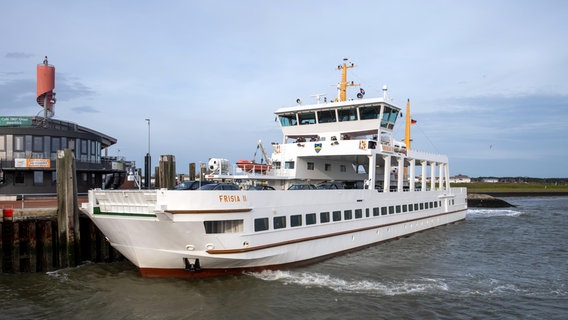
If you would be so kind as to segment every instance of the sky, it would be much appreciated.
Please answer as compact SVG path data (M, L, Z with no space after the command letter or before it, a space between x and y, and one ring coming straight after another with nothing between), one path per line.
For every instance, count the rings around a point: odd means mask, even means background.
M273 113L276 109L295 105L296 98L315 103L313 95L323 93L330 99L337 96L336 86L341 76L336 66L346 57L357 66L348 73L348 80L360 83L368 98L382 96L382 86L387 84L392 102L403 108L407 99L411 100L412 116L418 123L412 127L412 149L445 154L449 157L451 175L463 174L472 177L568 177L568 2L560 0L392 1L379 0L361 1L264 1L260 0L222 1L38 1L6 1L1 5L0 80L0 116L33 116L43 111L35 101L36 67L47 56L56 69L56 93L55 118L76 123L116 138L118 143L109 148L109 154L135 161L138 168L144 168L144 157L149 148L155 167L161 155L174 155L178 173L188 173L189 163L205 162L211 157L228 159L233 163L240 159L253 159L259 139L270 150L270 143L282 141L282 133ZM401 120L395 132L395 138L403 139L405 126ZM347 95L354 98L356 88Z

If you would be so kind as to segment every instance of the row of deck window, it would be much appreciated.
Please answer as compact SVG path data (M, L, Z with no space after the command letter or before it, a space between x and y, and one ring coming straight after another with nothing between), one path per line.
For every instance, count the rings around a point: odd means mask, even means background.
M374 216L373 217L404 213L415 211L437 208L442 205L441 201L431 201L418 203L379 207L369 208L364 209L345 210L328 211L317 213L296 214L288 216L276 216L272 218L272 229L276 230L291 227L290 228L320 224L358 219L362 219L364 214L367 217ZM204 221L205 230L207 234L234 233L244 232L244 221L240 219L238 220L230 220ZM266 231L270 229L270 220L267 216L263 218L258 218L254 220L254 232ZM452 198L450 205L455 204Z
M392 214L403 213L434 208L441 206L441 201L419 203L390 206L378 207L372 208L372 216L382 216ZM350 209L342 211L319 212L319 224L363 218L363 209ZM299 214L289 216L289 226L293 228L305 225L313 225L318 223L316 213L307 213L303 215ZM272 218L272 229L282 229L288 227L288 216L277 216ZM257 218L254 222L254 232L270 230L269 218ZM365 208L365 217L370 217L371 212L370 208Z

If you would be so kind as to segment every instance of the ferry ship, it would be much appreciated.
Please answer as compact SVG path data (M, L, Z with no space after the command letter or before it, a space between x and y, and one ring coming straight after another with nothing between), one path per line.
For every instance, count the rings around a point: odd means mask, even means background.
M341 72L337 98L307 105L298 100L295 106L275 110L283 135L282 142L273 143L273 152L262 171L238 170L210 174L208 179L239 182L243 185L271 185L275 190L250 190L245 188L234 190L89 190L89 200L81 208L94 222L113 246L135 265L143 276L203 277L291 267L310 263L407 235L465 219L467 208L465 188L450 188L448 156L412 150L410 136L411 120L409 101L406 106L405 141L395 141L393 130L403 111L390 100L385 86L381 98L365 98L361 88L353 98L347 98L347 87L359 85L347 80L347 70L355 65L345 60L337 67ZM331 188L317 189L312 186L320 183Z

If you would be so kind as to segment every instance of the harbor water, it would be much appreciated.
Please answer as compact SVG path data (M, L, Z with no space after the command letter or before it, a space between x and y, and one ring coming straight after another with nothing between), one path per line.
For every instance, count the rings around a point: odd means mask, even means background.
M568 197L504 198L517 207L504 209L469 209L466 220L382 244L301 268L208 279L143 278L129 262L119 262L104 264L86 263L78 267L43 273L0 274L0 319L338 319L568 319Z

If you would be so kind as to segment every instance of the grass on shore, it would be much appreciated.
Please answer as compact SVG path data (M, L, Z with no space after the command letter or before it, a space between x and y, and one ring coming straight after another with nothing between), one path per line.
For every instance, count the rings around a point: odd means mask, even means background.
M494 192L508 192L512 193L517 192L536 192L534 193L543 192L568 192L568 185L543 184L539 183L454 183L450 185L453 187L466 187L469 191L473 193Z

